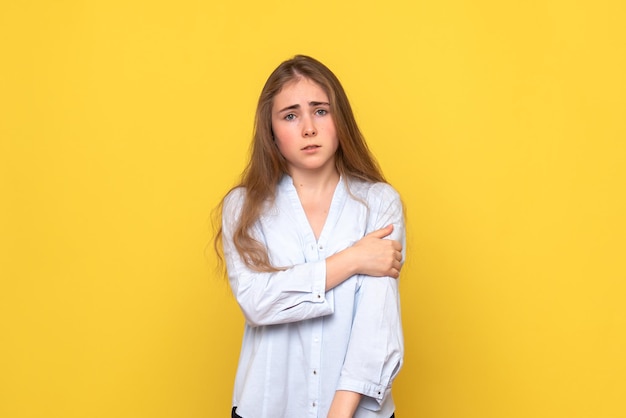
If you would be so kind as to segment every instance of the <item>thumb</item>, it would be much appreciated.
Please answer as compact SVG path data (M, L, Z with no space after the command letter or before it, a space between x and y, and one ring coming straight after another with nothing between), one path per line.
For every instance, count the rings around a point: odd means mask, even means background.
M391 224L385 227L374 231L368 234L370 236L376 238L383 238L387 236L392 233L394 226Z

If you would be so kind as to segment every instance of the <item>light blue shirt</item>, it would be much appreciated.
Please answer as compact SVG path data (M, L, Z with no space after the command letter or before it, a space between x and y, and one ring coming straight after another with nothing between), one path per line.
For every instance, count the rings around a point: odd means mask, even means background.
M393 223L394 229L391 238L402 242L404 259L405 228L401 201L396 191L388 184L341 179L336 188L325 224L318 240L311 229L291 178L285 175L278 184L275 203L266 209L254 228L253 236L267 247L272 265L287 268L281 272L259 273L246 267L233 245L232 236L245 195L244 188L234 189L225 200L223 210L223 243L230 285L245 317L246 322L234 390L233 403L242 418L325 418L336 390L354 391L364 395L355 414L355 418L390 418L395 408L391 393L391 384L401 367L404 351L397 280L387 277L354 276L325 293L326 258L352 245L368 233Z

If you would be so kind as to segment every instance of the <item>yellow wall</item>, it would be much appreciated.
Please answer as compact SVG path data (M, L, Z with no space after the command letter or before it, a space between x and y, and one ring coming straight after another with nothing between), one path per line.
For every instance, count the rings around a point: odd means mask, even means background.
M459 418L572 417L609 418L626 416L626 34L624 1L529 1L463 0L362 2L194 1L117 0L113 1L3 1L0 10L0 399L1 418L52 417L227 417L243 322L225 283L214 274L214 255L203 255L210 235L209 213L240 172L245 161L256 98L268 73L282 60L298 52L313 55L329 65L345 83L362 128L392 183L400 190L408 208L410 257L401 280L407 351L405 366L395 388L399 417Z

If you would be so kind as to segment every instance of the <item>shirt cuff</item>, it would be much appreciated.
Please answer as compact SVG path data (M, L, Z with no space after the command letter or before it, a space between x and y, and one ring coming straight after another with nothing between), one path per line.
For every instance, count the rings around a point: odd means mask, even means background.
M370 402L366 399L362 399L362 403L369 402L368 409L377 410L371 406L375 403L378 409L392 389L384 385L365 382L346 377L341 377L336 390L342 390L356 392L370 398L376 402Z
M326 260L321 260L316 262L314 266L314 271L312 275L313 279L313 283L311 291L311 302L317 303L321 303L326 301Z

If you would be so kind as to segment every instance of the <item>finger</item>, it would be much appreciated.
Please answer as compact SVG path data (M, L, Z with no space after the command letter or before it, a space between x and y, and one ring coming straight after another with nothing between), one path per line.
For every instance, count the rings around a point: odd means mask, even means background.
M383 238L387 236L392 233L393 229L393 225L392 224L382 228L374 231L368 234L369 236L377 238Z

